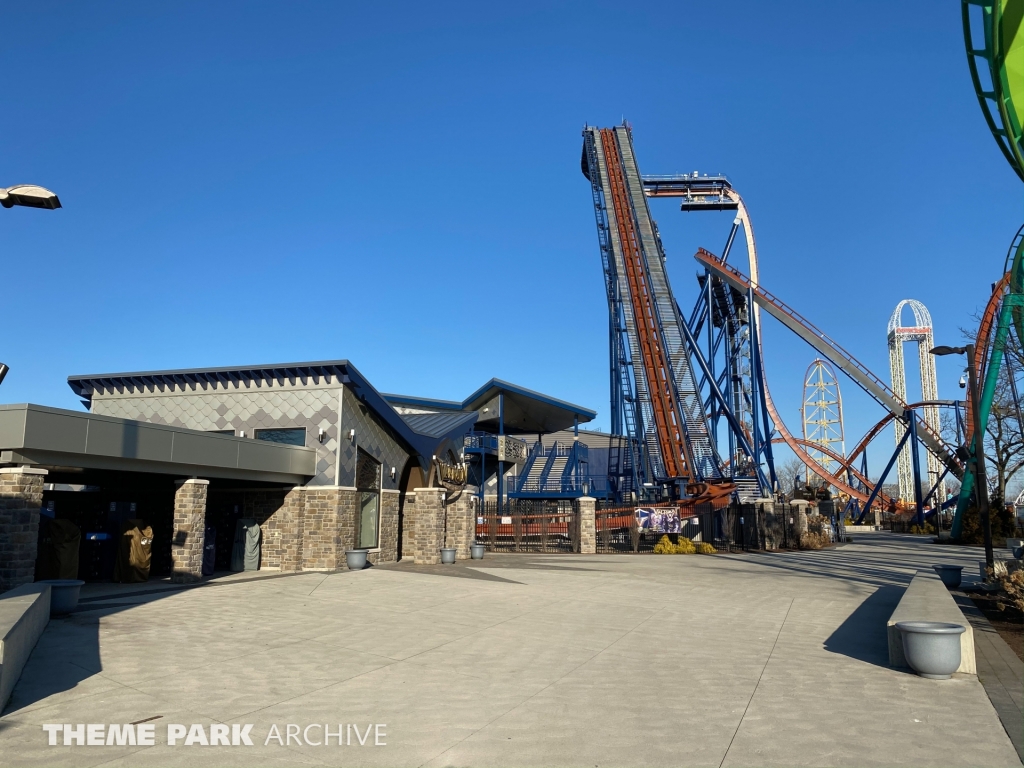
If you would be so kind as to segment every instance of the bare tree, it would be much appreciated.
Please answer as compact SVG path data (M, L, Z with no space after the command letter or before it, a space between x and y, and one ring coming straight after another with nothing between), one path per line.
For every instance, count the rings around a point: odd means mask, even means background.
M789 495L793 493L796 480L798 476L806 482L808 473L807 468L803 461L796 457L793 457L782 463L776 465L775 469L780 491Z
M987 465L989 491L993 498L1006 499L1007 487L1024 466L1024 436L1019 395L1021 384L1019 377L1024 368L1024 354L1012 330L1007 336L1003 360L996 383L985 434L985 453ZM964 336L973 341L977 335L976 331L961 329ZM982 370L980 375L985 376L988 370Z

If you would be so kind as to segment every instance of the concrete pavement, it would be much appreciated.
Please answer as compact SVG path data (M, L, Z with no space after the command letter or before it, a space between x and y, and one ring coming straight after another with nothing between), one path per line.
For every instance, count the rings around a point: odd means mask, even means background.
M230 582L181 591L106 590L96 608L50 623L0 723L0 766L337 765L624 765L797 765L1020 766L1020 761L983 689L974 676L933 682L887 667L885 622L916 569L936 562L975 563L977 551L927 545L922 538L881 533L859 535L852 544L823 552L701 556L625 556L488 555L482 563L410 568L402 564L356 572ZM133 723L149 719L156 724L156 746L47 746L43 723ZM272 726L315 724L386 724L385 747L263 743ZM252 724L253 747L167 746L166 724L218 724Z

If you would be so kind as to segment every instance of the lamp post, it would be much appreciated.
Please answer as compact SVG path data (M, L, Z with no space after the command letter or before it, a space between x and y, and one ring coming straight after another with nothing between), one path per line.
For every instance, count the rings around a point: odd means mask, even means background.
M975 491L978 504L979 517L982 525L984 540L986 563L988 569L994 568L994 560L984 447L984 427L981 423L980 398L975 365L975 345L968 344L963 347L936 346L930 350L931 355L944 356L954 354L966 354L967 359L969 395L971 400L974 429L973 441L974 449L971 454L974 464L974 473Z
M17 185L7 188L0 188L0 206L7 208L19 206L54 210L62 207L57 195L51 191L38 185Z

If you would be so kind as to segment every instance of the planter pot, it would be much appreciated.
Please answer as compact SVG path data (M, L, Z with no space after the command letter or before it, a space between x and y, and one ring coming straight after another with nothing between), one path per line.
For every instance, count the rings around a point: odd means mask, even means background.
M470 545L470 552L472 560L479 560L483 559L485 551L485 545L478 543L474 543Z
M456 560L456 548L440 548L441 558L441 563L446 564L454 564Z
M363 549L358 549L354 550L346 550L345 554L347 567L351 570L361 570L366 567L367 561L367 550Z
M959 668L961 661L961 635L967 630L963 625L939 622L908 621L895 623L901 635L905 657L909 665L919 676L931 679L947 679Z
M50 615L55 616L68 614L77 607L81 586L86 582L75 579L59 579L57 580L44 580L38 583L49 584L51 587L51 594Z
M961 583L963 566L949 565L933 565L933 568L939 576L945 586L950 589L954 589L959 587Z

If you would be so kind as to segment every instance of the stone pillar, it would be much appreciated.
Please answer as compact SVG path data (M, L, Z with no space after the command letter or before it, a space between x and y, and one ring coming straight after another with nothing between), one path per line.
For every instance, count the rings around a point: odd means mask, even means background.
M338 546L339 535L338 516L338 488L305 488L300 529L302 534L296 554L299 565L295 570L310 571L333 571L339 567Z
M596 554L596 499L586 496L578 499L580 534L580 554Z
M448 506L448 545L456 548L456 559L470 559L470 544L475 542L477 509L479 501L476 495L478 489L473 486L466 486L456 500Z
M805 500L793 500L791 504L794 519L795 533L797 537L807 532L808 528L807 515L807 509L810 503Z
M410 562L415 562L414 551L416 508L415 502L416 496L415 491L408 491L400 497L400 503L401 551L399 555L401 559Z
M202 575L202 564L205 535L206 502L209 480L193 479L175 481L179 486L175 494L173 523L174 527L171 550L172 558L172 570L171 581L175 583L189 583L199 581Z
M356 520L359 509L359 492L353 488L339 488L337 498L337 515L339 562L344 560L344 551L356 548ZM375 556L371 555L369 559L373 563Z
M302 570L303 560L303 545L306 492L305 487L295 486L285 494L281 507L273 514L277 519L276 526L279 532L279 550L278 554L279 570L283 572L296 572Z
M380 497L381 506L380 525L380 552L375 562L396 562L397 558L400 494L398 490L382 490Z
M33 581L37 556L40 511L46 470L29 467L0 467L0 593Z
M882 524L882 513L880 509L875 506L872 511L873 521L873 525L880 528Z
M441 488L416 488L416 509L413 527L413 559L416 564L435 564L440 562L440 549L443 545L444 531L444 501L445 490Z
M766 550L774 550L778 549L781 543L776 535L777 530L774 506L774 498L758 498L753 501L762 525L761 528L765 540L763 544Z

